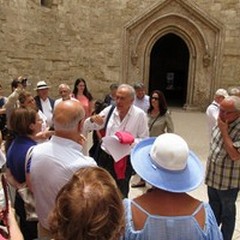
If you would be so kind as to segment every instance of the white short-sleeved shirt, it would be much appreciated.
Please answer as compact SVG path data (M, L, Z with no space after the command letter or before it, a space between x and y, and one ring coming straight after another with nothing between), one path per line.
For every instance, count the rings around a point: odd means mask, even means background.
M44 228L48 229L48 220L47 220L49 212L51 211L54 205L56 196L58 192L69 180L75 172L79 169L83 167L92 166L96 166L96 162L90 157L84 156L81 151L82 149L81 145L71 140L55 136L51 136L53 137L47 142L36 145L33 149L31 157L30 173L31 179L31 183L36 203L36 211L38 215L40 223Z
M211 135L213 127L216 125L218 116L219 114L219 104L217 102L213 101L208 107L206 111L208 125L209 137L211 140Z

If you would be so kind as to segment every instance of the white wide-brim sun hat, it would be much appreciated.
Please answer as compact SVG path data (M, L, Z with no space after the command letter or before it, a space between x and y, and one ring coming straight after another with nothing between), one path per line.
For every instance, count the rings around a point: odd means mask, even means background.
M165 133L156 138L150 138L143 140L134 147L131 153L131 162L134 169L139 176L151 185L159 189L171 192L188 192L194 190L202 183L204 175L203 165L195 154L191 151L189 149L187 144L183 138L176 134L170 133Z

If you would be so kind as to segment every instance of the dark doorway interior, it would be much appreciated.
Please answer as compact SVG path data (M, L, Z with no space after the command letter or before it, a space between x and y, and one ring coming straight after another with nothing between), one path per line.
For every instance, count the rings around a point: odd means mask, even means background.
M160 38L155 44L152 49L150 57L149 94L156 89L160 90L164 93L169 106L183 107L186 101L187 85L188 74L189 60L189 52L188 48L186 44L181 38L174 34L170 33Z

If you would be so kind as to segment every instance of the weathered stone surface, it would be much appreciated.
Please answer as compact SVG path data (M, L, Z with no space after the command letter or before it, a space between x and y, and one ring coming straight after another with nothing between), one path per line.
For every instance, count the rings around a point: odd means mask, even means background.
M57 87L62 81L72 85L77 77L85 78L91 91L95 98L103 97L108 90L108 86L113 82L127 82L132 83L133 79L141 79L143 68L148 67L139 53L146 51L144 41L139 43L137 56L132 50L135 45L143 24L137 19L144 19L150 23L155 20L159 13L155 9L165 14L177 12L191 21L201 30L209 45L209 57L206 53L204 47L200 49L201 43L196 41L196 47L198 44L200 50L194 58L196 62L195 78L189 93L189 103L206 106L209 102L214 91L209 88L226 87L234 85L240 85L240 22L238 17L240 13L240 5L239 0L220 0L216 1L198 0L188 1L174 0L170 1L156 0L115 0L108 1L100 0L96 1L82 0L73 1L51 0L46 7L40 5L40 0L0 0L0 76L2 85L7 89L6 94L8 94L10 89L9 84L12 78L21 75L28 75L33 89L39 79L45 79L52 87L51 93L53 97L57 97ZM184 2L191 5L200 14L198 15L186 8L179 8ZM222 31L220 42L221 47L216 47L216 31ZM136 67L130 67L131 73L126 76L124 66L132 66L132 62L136 61ZM131 26L128 33L130 37L129 41L125 47L126 39L126 26ZM168 6L158 8L159 4L168 2ZM192 37L197 32L193 29L188 30ZM214 71L215 80L212 84L211 76ZM133 58L125 58L124 51ZM218 66L213 64L219 59ZM208 69L203 64L210 64ZM212 23L216 23L217 27L213 27ZM180 26L176 20L176 27ZM160 27L157 23L154 27ZM147 39L145 35L142 40Z

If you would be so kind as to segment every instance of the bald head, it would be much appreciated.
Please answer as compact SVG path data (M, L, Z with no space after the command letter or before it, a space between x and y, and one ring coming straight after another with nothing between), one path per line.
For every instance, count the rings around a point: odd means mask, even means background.
M54 127L57 132L58 130L65 131L69 131L73 130L73 131L77 129L80 121L85 117L85 113L83 108L80 102L71 100L67 100L59 103L54 110L53 115L53 119Z

